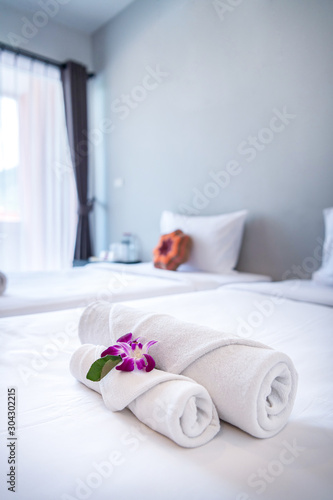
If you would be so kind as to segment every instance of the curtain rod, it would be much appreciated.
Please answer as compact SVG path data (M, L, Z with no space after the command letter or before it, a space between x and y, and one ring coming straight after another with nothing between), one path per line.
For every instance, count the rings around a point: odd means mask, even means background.
M36 60L44 63L50 65L57 67L61 69L66 67L66 63L61 63L52 59L48 58L20 48L15 48L10 45L4 43L0 41L0 51L3 50L7 51L12 52L17 55L20 55L28 57L34 60ZM92 78L96 75L93 73L88 73L88 78Z

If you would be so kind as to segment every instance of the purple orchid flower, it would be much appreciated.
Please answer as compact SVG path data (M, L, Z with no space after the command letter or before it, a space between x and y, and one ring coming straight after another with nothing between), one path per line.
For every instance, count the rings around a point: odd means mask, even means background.
M135 368L149 372L155 367L155 362L152 356L147 354L149 347L158 342L153 340L146 343L144 345L139 341L140 337L139 337L132 341L133 333L128 333L118 339L115 345L111 346L101 353L101 357L108 355L117 356L121 356L123 360L122 363L116 366L116 370L127 371L133 371Z

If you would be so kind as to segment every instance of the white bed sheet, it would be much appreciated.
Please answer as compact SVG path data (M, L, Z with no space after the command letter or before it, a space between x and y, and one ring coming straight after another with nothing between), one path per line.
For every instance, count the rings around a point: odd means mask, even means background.
M248 281L269 280L270 277L247 273L241 273L234 271L223 275L199 272L178 272L166 271L154 268L151 263L129 265L106 263L97 263L60 272L12 273L8 275L8 284L4 295L0 295L0 317L2 317L73 308L87 305L94 300L106 300L114 302L164 295L211 289L221 285L236 282Z
M299 375L299 386L295 406L288 425L276 436L265 440L256 439L227 424L223 424L220 433L207 445L194 449L183 449L139 423L128 410L113 414L104 407L101 397L75 381L68 372L70 355L79 344L76 331L81 309L2 319L0 323L2 349L0 353L1 397L1 435L0 466L2 471L8 472L6 441L7 436L6 403L6 388L15 385L18 397L17 420L17 498L28 500L72 500L76 498L90 498L94 500L140 498L147 500L178 498L186 500L229 500L278 500L289 498L296 500L331 500L333 487L333 421L333 341L332 337L333 309L286 299L275 306L248 335L288 354L293 360ZM153 311L170 313L182 320L192 321L238 334L239 325L249 321L264 303L274 297L222 287L214 290L128 302L131 306ZM4 499L16 497L6 487L2 475L0 495Z
M311 280L288 280L272 283L240 283L228 284L227 286L234 289L251 291L266 295L272 295L281 299L286 298L299 301L313 303L333 307L333 287L326 286Z

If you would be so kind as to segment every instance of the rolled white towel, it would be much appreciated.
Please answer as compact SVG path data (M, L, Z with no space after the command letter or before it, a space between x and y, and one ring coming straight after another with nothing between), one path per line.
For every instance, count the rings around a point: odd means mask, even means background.
M297 390L297 373L292 362L288 356L260 343L223 333L200 325L183 322L168 315L145 312L119 304L99 304L91 305L83 314L89 316L89 322L80 322L79 335L82 342L99 343L101 337L109 346L125 333L132 332L135 337L142 336L141 342L153 339L159 342L150 348L150 354L154 357L157 367L162 370L187 376L205 387L212 398L221 419L234 425L256 437L265 438L275 435L285 426L292 410ZM103 317L104 325L94 330L94 316L97 321ZM110 336L107 341L107 330Z
M80 340L82 344L97 344L109 346L110 345L110 330L109 321L111 306L110 302L102 301L98 301L90 304L83 312L80 318L78 330Z
M1 295L5 292L7 284L7 279L5 274L1 272L0 273L0 295Z
M119 411L127 407L134 413L138 419L151 428L166 436L181 446L191 448L203 445L210 441L218 432L220 428L220 421L213 403L206 389L186 377L168 373L155 369L149 372L138 371L124 372L113 369L99 382L93 382L85 378L92 363L99 358L106 346L84 344L73 354L70 363L70 370L73 376L88 387L100 393L107 408L113 411Z

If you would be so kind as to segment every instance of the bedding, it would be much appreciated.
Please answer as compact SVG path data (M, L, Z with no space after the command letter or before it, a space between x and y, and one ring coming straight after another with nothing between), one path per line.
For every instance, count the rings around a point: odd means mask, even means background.
M5 474L9 473L8 455L15 453L16 467L12 472L18 497L27 500L68 500L88 498L95 500L137 498L168 500L172 498L192 499L279 500L286 498L298 500L330 500L333 486L332 468L333 422L333 371L332 308L288 299L275 304L269 315L254 316L273 297L252 292L221 287L214 290L129 301L125 305L144 311L169 314L182 321L187 321L232 334L239 334L283 352L292 359L299 376L298 391L293 410L285 427L274 437L263 440L255 438L228 423L221 422L221 430L210 442L197 448L185 449L141 423L128 409L113 413L107 409L100 395L76 381L69 371L69 363L72 355L79 346L78 327L83 308L0 319L1 342L0 361L1 389L1 434L0 465ZM8 440L7 388L16 390L16 430L17 442ZM0 484L0 496L5 499L14 497L3 475ZM243 324L249 324L250 332L243 329Z
M246 210L239 211L226 214L207 216L189 216L175 213L168 211L164 211L161 216L160 227L160 231L162 235L179 229L192 238L193 245L189 259L187 263L180 267L180 269L189 268L206 272L223 273L230 271L236 266L241 246L245 221L247 214Z
M317 282L329 286L333 287L333 206L332 208L328 208L323 211L325 227L325 238L323 248L322 261L322 265L317 271L312 274L312 279Z
M176 272L157 269L150 263L128 265L105 263L95 263L61 272L33 273L10 273L8 277L8 286L6 292L0 296L0 317L2 317L64 309L88 305L92 301L101 299L114 302L155 296L189 292L214 288L222 284L243 280L269 280L269 277L247 273L239 273L235 271L224 274L220 274L197 272Z
M226 285L229 287L240 290L245 290L266 295L271 295L277 298L277 300L289 299L333 307L333 288L322 284L312 280L288 280L284 281L271 283L243 283L245 284L238 283Z

